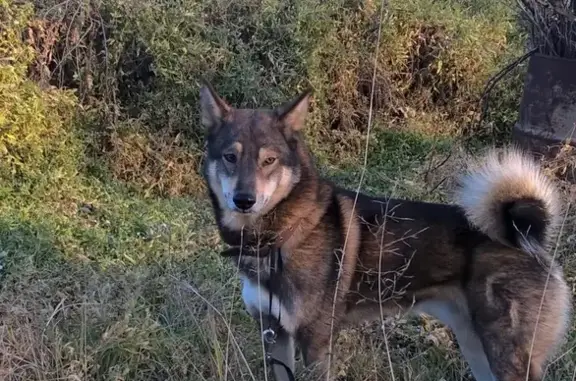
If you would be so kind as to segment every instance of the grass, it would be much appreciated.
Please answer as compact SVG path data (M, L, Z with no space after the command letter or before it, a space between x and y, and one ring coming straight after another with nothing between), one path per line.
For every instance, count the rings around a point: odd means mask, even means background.
M324 174L347 186L355 186L360 174L379 11L377 2L345 0L284 2L269 0L167 2L119 0L22 3L0 0L0 373L2 380L263 380L262 357L257 328L244 311L234 269L218 255L221 245L198 169L202 162L202 132L198 122L198 76L206 74L231 103L249 106L277 104L310 83L316 92L306 135ZM516 72L495 89L487 119L478 124L478 103L484 82L521 51L522 38L515 25L512 10L498 1L420 0L411 2L391 0L384 21L375 92L375 114L364 189L369 192L438 201L447 199L451 175L460 165L462 139L473 136L477 145L504 142L518 107L522 72ZM471 377L448 330L427 318L386 321L395 380L463 380ZM338 339L339 372L350 380L391 380L380 328L369 325L343 332ZM560 257L572 286L576 283L574 211L560 241ZM547 380L572 380L576 364L570 350L576 343L574 329L566 345L549 370ZM551 173L562 178L560 166L551 162ZM559 180L568 196L574 191L567 181Z

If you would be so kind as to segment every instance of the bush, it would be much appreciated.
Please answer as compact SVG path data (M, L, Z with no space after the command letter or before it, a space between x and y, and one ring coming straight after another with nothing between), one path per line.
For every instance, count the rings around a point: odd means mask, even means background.
M198 120L198 81L201 76L209 78L224 98L236 106L274 106L310 85L316 90L307 134L319 158L349 164L357 161L363 147L362 134L366 128L380 10L372 1L345 0L284 2L271 0L245 0L237 2L187 0L175 3L158 1L114 0L105 2L75 3L41 2L37 12L52 25L60 25L58 34L72 36L67 40L54 43L52 57L60 62L48 82L78 89L82 102L98 109L99 121L92 130L91 151L95 160L104 164L116 178L156 194L171 195L195 193L200 188L188 185L201 181L197 171L201 157L203 131ZM489 1L471 5L464 1L391 0L385 12L376 77L374 108L376 129L401 129L435 135L476 134L480 95L486 80L502 66L502 58L508 59L520 51L519 37L510 38L514 29L510 21L510 9ZM504 108L489 115L489 124L482 124L483 135L506 129L516 110L519 87L509 86L495 96ZM169 171L149 170L143 175L142 166L151 162L161 165L171 162ZM36 66L50 68L54 65L45 60ZM340 157L334 157L333 152L346 152Z
M37 36L30 25L33 9L30 5L16 6L9 0L1 0L0 5L0 19L2 36L0 42L0 175L3 181L24 181L48 174L56 178L74 175L79 154L79 147L73 132L72 124L76 99L72 91L53 88L42 88L27 76L28 70L37 54L30 42ZM22 34L27 35L28 42L23 42Z

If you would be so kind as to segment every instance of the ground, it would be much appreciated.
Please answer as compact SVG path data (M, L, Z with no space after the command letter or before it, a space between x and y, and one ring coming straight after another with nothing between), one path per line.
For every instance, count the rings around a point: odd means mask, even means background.
M479 102L486 80L523 51L523 34L515 22L514 9L495 0L389 0L383 13L377 1L300 0L288 3L271 0L213 1L41 1L32 6L9 0L0 0L0 319L0 379L9 380L262 380L263 374L258 332L242 307L235 270L217 254L222 247L199 172L202 160L202 131L198 119L198 80L206 75L230 103L240 106L272 106L311 85L315 95L306 135L324 174L346 186L357 186L367 147L365 192L447 202L453 173L457 172L464 154L493 144L506 144L519 106L523 68L513 72L492 91L486 118L479 120ZM465 380L471 378L449 331L427 317L404 320L395 319L342 332L337 344L339 373L348 380ZM576 281L576 209L572 205L555 251L573 288ZM547 370L546 380L556 381L576 378L576 329L574 325L566 342ZM564 157L546 165L570 201L576 194L562 170L574 156L567 148ZM367 127L370 108L374 116L369 136ZM369 108L374 78L374 101Z

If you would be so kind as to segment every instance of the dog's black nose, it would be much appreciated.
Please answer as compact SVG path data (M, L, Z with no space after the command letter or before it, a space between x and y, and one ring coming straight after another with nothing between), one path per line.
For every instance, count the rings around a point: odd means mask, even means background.
M254 196L250 194L243 193L239 193L234 196L233 199L234 204L240 209L244 211L248 210L254 205L256 201Z

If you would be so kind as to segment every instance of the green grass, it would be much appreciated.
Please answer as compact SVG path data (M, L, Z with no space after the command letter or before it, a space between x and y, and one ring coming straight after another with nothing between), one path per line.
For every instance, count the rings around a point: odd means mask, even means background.
M306 134L324 175L353 188L361 175L369 99L379 10L376 2L343 0L282 2L270 0L161 2L129 0L46 2L24 7L10 0L0 0L0 315L0 380L262 380L262 356L258 330L243 309L235 269L218 255L221 244L199 172L202 159L202 131L198 122L198 78L206 74L232 104L250 106L269 106L281 102L310 83L316 91ZM377 73L375 105L364 187L367 192L437 201L446 200L451 176L460 166L462 138L473 136L477 145L504 142L518 106L522 73L515 73L495 89L487 119L477 127L478 101L485 80L521 51L522 38L514 25L512 10L498 1L417 0L412 2L392 0L385 18ZM386 321L395 380L464 380L470 375L448 331L428 318ZM351 380L392 380L380 327L369 325L342 332L337 344L340 374ZM576 364L569 349L576 344L575 331L548 373L547 380L571 380ZM560 255L571 284L576 283L576 265L573 254L576 231L573 223L565 226Z

